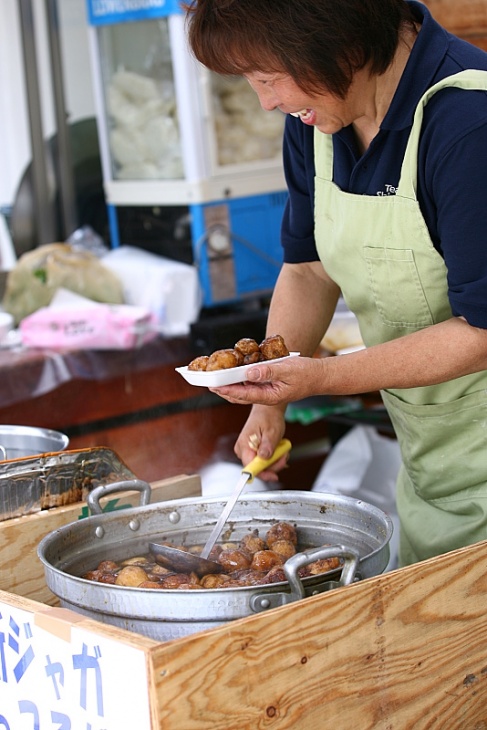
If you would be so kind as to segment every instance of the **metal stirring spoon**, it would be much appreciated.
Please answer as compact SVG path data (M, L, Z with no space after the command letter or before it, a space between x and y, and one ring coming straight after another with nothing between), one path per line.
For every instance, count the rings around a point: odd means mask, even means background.
M238 481L209 536L199 556L177 548L152 542L148 544L150 551L164 567L170 568L178 572L187 573L194 572L198 575L221 572L223 568L220 563L207 559L222 531L227 520L246 485L252 482L255 477L278 460L291 449L291 442L287 439L282 439L269 459L263 459L257 456L244 468Z

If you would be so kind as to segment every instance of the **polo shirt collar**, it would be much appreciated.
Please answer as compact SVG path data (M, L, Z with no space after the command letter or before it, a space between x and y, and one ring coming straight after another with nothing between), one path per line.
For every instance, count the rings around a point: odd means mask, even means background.
M392 131L400 131L411 126L415 109L421 97L434 82L437 73L445 58L448 48L448 33L433 18L430 12L422 3L413 0L408 3L413 9L414 14L422 25L389 109L381 125L381 129Z

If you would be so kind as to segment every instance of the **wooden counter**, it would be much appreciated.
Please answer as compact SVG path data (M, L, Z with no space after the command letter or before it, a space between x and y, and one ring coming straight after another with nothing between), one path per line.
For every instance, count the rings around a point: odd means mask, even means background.
M84 646L98 664L103 683L106 716L124 698L119 685L128 678L126 668L137 661L139 684L128 687L127 713L136 705L140 711L136 725L112 724L100 717L93 728L135 727L139 730L425 730L485 730L487 726L487 579L485 573L487 541L427 561L225 624L213 629L168 642L159 642L56 607L44 584L42 563L34 558L38 537L70 521L80 506L72 506L0 523L0 601L2 628L6 634L21 626L30 628L29 634L22 633L20 647L30 646L33 659L26 682L16 681L12 670L20 658L5 641L6 667L2 713L12 729L19 712L31 710L37 687L47 687L35 710L46 720L38 726L49 728L61 712L80 721L94 705L79 707L79 691L68 695L63 684L56 699L47 670L65 657L66 684L73 673L74 659ZM194 494L195 479L182 477L172 483L157 488ZM110 655L123 669L115 687L108 684L111 674ZM20 559L11 551L12 542L21 545Z

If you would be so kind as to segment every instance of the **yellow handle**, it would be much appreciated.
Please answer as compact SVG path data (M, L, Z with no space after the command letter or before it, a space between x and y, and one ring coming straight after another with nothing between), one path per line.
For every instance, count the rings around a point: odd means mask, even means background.
M264 459L256 455L249 464L245 466L242 472L250 475L249 483L251 483L255 477L267 468L276 462L286 453L290 451L292 445L288 439L282 439L277 446L271 457L268 459Z

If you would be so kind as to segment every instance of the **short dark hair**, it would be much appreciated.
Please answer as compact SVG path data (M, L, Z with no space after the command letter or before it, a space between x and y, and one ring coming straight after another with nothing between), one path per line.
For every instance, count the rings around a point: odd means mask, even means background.
M372 72L382 74L392 62L397 46L401 27L405 24L413 26L414 18L410 7L405 0L191 0L183 5L187 13L189 44L196 58L205 66L218 73L226 75L241 75L257 71L266 73L283 72L289 74L302 89L309 92L318 92L324 89L343 98L348 90L355 72L370 63Z

